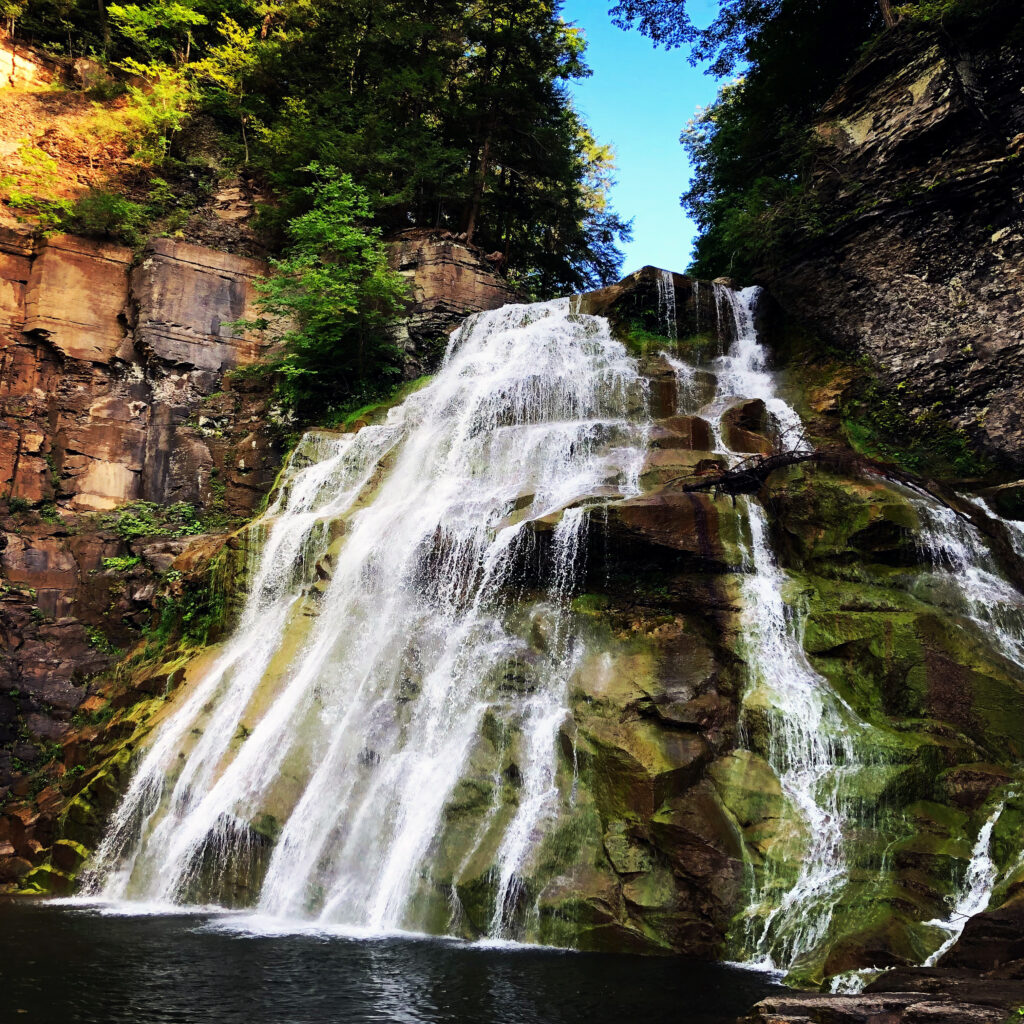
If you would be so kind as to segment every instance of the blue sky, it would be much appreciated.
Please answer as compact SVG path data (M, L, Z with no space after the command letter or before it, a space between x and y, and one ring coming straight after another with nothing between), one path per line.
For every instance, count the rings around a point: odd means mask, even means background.
M636 31L625 32L613 26L607 12L615 0L565 0L562 17L582 28L588 40L587 60L594 73L591 78L572 84L576 104L600 143L613 143L617 156L617 183L613 195L614 205L623 217L634 217L634 241L626 247L625 274L648 263L681 272L688 265L695 230L678 203L691 172L678 139L682 128L698 108L712 101L718 88L715 81L688 64L684 51L660 51ZM711 0L699 0L692 4L695 20L704 21L718 5Z

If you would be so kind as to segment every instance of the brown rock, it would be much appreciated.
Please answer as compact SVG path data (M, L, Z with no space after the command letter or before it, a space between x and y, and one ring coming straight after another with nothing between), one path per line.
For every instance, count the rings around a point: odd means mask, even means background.
M39 332L66 357L106 363L122 349L126 334L121 321L128 296L128 271L132 258L131 250L123 247L70 236L59 236L45 240L32 263L25 295L25 332Z
M252 364L267 351L270 339L253 332L241 332L229 325L239 319L256 319L254 280L264 275L267 267L262 262L168 239L155 239L131 276L136 343L153 358L171 366L188 367L219 373L236 366Z
M710 424L701 417L692 416L675 415L658 421L652 426L649 444L655 449L670 449L677 448L707 452L712 449L712 436Z
M774 448L769 436L771 428L770 420L764 403L761 399L734 404L722 414L721 423L723 438L728 448L734 452L770 454Z

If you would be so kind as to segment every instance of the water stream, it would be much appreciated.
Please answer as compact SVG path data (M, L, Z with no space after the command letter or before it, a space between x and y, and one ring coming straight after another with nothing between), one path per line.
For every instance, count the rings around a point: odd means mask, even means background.
M511 935L517 871L553 811L557 728L566 715L565 686L579 653L562 620L575 576L587 500L634 492L645 448L645 382L603 319L570 314L568 301L506 308L474 317L457 332L437 379L391 412L386 423L343 437L307 436L292 459L279 497L253 532L264 541L241 623L220 657L155 735L87 875L87 892L115 900L255 902L262 913L327 921L378 932L422 926L449 797L473 759L487 715L513 737L517 792L510 803L496 784L493 811L476 841L493 843L498 883L491 927L493 936ZM529 650L514 625L532 617L548 636L540 657ZM525 664L531 677L520 693L508 691L496 666ZM542 551L531 522L566 509ZM524 566L542 564L538 585L526 586Z
M748 499L746 506L750 535L748 562L742 584L744 644L748 659L748 680L740 720L750 744L752 718L761 718L767 738L766 748L759 750L777 775L785 797L805 828L807 840L794 881L787 886L767 871L751 878L751 891L738 956L768 968L787 969L824 939L835 902L848 874L843 833L850 815L842 780L858 768L856 732L866 727L807 661L796 621L782 597L787 578L773 552L764 510L756 500ZM737 400L762 400L782 444L793 447L804 445L799 415L777 394L774 377L767 368L767 355L758 338L754 316L759 289L737 291L715 284L715 307L727 320L732 341L728 351L713 362L718 390L703 413L711 421L718 450L735 460L743 456L728 449L721 427L722 413Z
M987 909L999 875L998 869L992 858L990 849L993 831L1006 805L1006 798L998 801L983 825L973 848L970 862L948 918L933 920L925 923L938 927L949 934L946 940L925 962L925 966L933 966L954 944L960 936L969 918Z

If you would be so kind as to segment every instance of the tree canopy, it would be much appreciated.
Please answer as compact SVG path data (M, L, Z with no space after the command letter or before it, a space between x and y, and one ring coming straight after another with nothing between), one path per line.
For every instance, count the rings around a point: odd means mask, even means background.
M155 117L169 110L168 129L146 153L180 148L181 115L204 115L220 127L224 153L268 180L279 201L273 214L286 241L285 223L309 208L310 165L335 166L368 193L374 223L385 233L413 226L450 229L500 256L512 278L528 293L544 296L605 283L619 275L622 258L617 243L629 237L629 227L609 205L611 154L597 144L571 103L567 84L588 75L583 34L562 20L560 0L143 0L113 4L102 0L30 0L20 19L20 31L32 40L73 54L92 53L134 75L140 107ZM156 110L151 97L159 90L164 94Z
M699 228L692 270L704 276L727 274L752 279L797 235L818 230L821 213L808 186L815 155L813 127L818 112L846 73L874 39L901 19L922 25L932 25L948 33L963 33L983 24L997 36L1022 20L1019 0L831 0L721 0L716 17L704 28L694 23L685 0L620 0L609 12L617 25L642 31L658 46L687 48L691 63L707 65L710 74L726 79L714 103L699 112L682 131L681 139L694 168L693 178L680 200Z

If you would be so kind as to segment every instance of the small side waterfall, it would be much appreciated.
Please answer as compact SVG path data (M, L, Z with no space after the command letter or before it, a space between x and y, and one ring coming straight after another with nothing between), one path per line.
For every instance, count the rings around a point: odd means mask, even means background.
M914 504L921 522L919 541L923 556L935 566L937 583L941 590L939 599L970 620L987 635L994 638L1006 657L1018 664L1024 664L1024 597L1003 578L992 554L974 525L951 508L926 498L914 498Z
M254 529L266 537L241 623L217 661L156 733L91 866L86 890L110 899L244 903L273 915L308 918L377 932L438 924L433 868L444 844L446 806L461 777L493 742L480 740L482 727L506 738L494 756L492 808L461 852L466 863L480 843L488 843L497 880L491 928L493 936L513 935L518 871L555 809L556 731L566 714L566 685L580 652L563 619L577 574L588 499L634 493L646 443L646 383L603 319L572 314L566 300L479 314L456 333L437 379L391 412L386 423L343 438L309 434L292 457L279 497ZM544 550L531 522L562 513ZM511 785L500 773L511 748L515 761ZM532 648L522 638L523 628L543 636Z
M842 781L858 767L855 733L865 726L807 661L798 628L782 597L787 579L772 550L765 511L753 498L747 505L751 547L743 587L744 646L748 656L748 682L740 718L750 746L754 734L768 737L758 749L777 775L784 794L806 830L807 840L796 877L787 885L769 875L753 880L740 955L766 967L786 969L825 938L835 900L847 877L844 832L849 816ZM713 362L718 391L704 413L710 419L718 449L732 458L738 457L726 446L721 429L721 415L735 400L762 400L780 436L797 445L802 434L799 416L778 394L757 334L754 312L759 290L751 287L738 292L715 284L715 307L728 316L733 341L728 351ZM751 730L754 717L761 728Z
M663 270L658 273L658 310L659 318L663 323L665 330L665 336L674 341L678 338L678 325L674 273Z
M933 920L926 923L948 931L948 937L938 949L925 961L925 966L934 966L959 938L969 918L987 909L998 878L998 869L991 856L992 833L1006 805L1006 798L998 802L980 830L965 877L955 900L950 916L944 920Z

